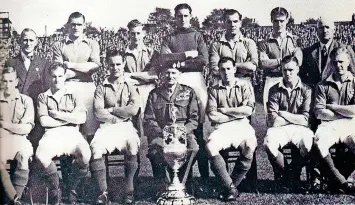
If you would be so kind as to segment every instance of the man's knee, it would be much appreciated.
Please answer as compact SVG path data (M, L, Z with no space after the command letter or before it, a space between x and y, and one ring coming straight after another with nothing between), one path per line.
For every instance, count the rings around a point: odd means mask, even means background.
M322 140L319 140L320 138L316 136L316 139L314 143L314 147L321 156L322 158L326 157L329 153L329 150L330 146Z
M209 157L213 157L214 156L219 155L219 151L221 150L220 146L217 144L215 140L209 140L206 145L205 148L207 153Z
M288 140L285 142L281 142L281 140L280 139L285 137L285 133L278 128L269 128L266 135L264 142L264 145L267 151L276 157L278 154L280 146L284 146L285 144ZM282 141L284 141L283 139Z
M130 139L127 143L127 153L130 155L137 155L139 151L140 144L139 141L137 141L133 139L131 141Z
M15 160L17 161L17 165L19 169L27 170L29 169L28 164L30 157L31 159L32 153L33 152L19 151L15 156Z
M94 159L98 159L102 158L103 154L105 154L102 149L98 146L96 145L98 144L94 144L90 145L90 147L92 155L93 160Z
M347 146L354 151L355 151L355 134L351 134L353 135L350 135L346 138L344 142Z
M35 155L38 160L45 168L49 166L52 161L52 158L55 156L50 156L52 155L48 153L50 152L48 152L42 147L38 147L36 154L37 155Z
M85 143L83 142L78 145L78 149L79 153L77 160L79 164L79 165L83 166L87 166L89 163L91 156L91 151L89 146L86 141ZM101 156L102 158L102 155Z
M300 143L299 147L300 151L300 153L303 155L301 156L305 156L308 152L309 154L311 150L313 145L313 138L305 138L301 140Z

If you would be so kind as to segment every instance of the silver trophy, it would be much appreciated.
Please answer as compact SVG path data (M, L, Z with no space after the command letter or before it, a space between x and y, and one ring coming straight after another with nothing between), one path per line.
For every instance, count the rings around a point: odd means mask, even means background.
M189 151L187 148L187 144L186 127L182 124L176 124L176 115L177 109L173 104L170 108L173 123L170 125L166 125L163 130L164 146L163 150L164 154L164 158L168 165L172 168L173 172L173 178L166 191L158 198L157 203L159 205L165 205L169 204L180 205L185 205L196 204L196 201L194 197L186 193L185 188L185 183L188 172L191 166L192 160L189 161L188 167L184 177L183 183L180 182L178 175L179 170L186 162ZM194 153L190 154L193 155Z

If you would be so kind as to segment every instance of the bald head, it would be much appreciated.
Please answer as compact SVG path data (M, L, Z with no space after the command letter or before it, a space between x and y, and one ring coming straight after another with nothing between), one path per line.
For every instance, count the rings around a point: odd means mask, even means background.
M318 37L321 42L325 44L333 39L335 31L335 27L334 20L331 19L326 17L320 17L317 24L317 31Z
M328 17L320 17L318 20L317 24L317 28L324 27L324 26L333 27L333 28L335 27L334 20Z
M21 38L23 38L23 36L27 33L31 33L35 36L37 37L37 35L35 31L33 29L29 28L25 28L21 33Z

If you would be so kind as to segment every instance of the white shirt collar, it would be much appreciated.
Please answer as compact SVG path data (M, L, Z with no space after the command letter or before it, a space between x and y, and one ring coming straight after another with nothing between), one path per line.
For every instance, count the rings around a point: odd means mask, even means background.
M327 52L328 53L329 53L329 49L331 44L333 40L328 41L326 44L324 44L321 42L320 41L321 48L320 46L321 51L325 45Z
M127 47L125 51L125 53L129 53L133 54L136 49L133 49L135 50L130 49L130 45L128 46ZM143 44L137 48L137 50L147 51L148 48Z
M296 84L292 90L296 89L297 88L301 88L301 81L299 77L298 80ZM283 79L279 84L279 88L282 88L286 90L288 89L284 83Z
M239 41L243 41L244 37L242 33L241 33L237 34L237 36L235 42ZM227 38L226 37L226 33L224 33L221 38L220 41L223 42L228 42Z
M290 37L292 40L293 38L292 32L291 34L289 31L285 31L287 32L283 34L279 37L283 38ZM269 39L278 39L274 37L274 33L272 31L269 35Z
M28 59L30 58L28 57L33 57L34 55L34 53L33 52L27 55L25 53L24 54L22 50L20 53L23 60Z
M85 41L83 42L88 42L88 38L84 35L83 35L79 37L74 41L79 41L80 42ZM67 35L65 39L65 40L66 43L71 42L75 42L69 38L69 35Z

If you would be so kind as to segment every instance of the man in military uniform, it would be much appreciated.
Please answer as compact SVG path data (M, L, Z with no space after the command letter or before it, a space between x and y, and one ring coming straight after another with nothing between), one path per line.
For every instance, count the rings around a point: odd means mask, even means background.
M143 124L146 136L147 135L149 147L147 155L151 162L155 178L157 185L163 188L164 182L166 175L166 165L163 154L163 128L167 125L171 125L173 121L173 115L170 110L177 107L176 119L176 123L186 126L187 142L187 148L196 152L199 148L194 132L198 125L199 113L196 94L192 88L188 86L179 84L178 79L181 71L171 65L170 67L161 68L162 85L152 90L149 95L144 115L144 120ZM187 162L181 170L186 170ZM184 172L184 171L180 172L180 180Z

